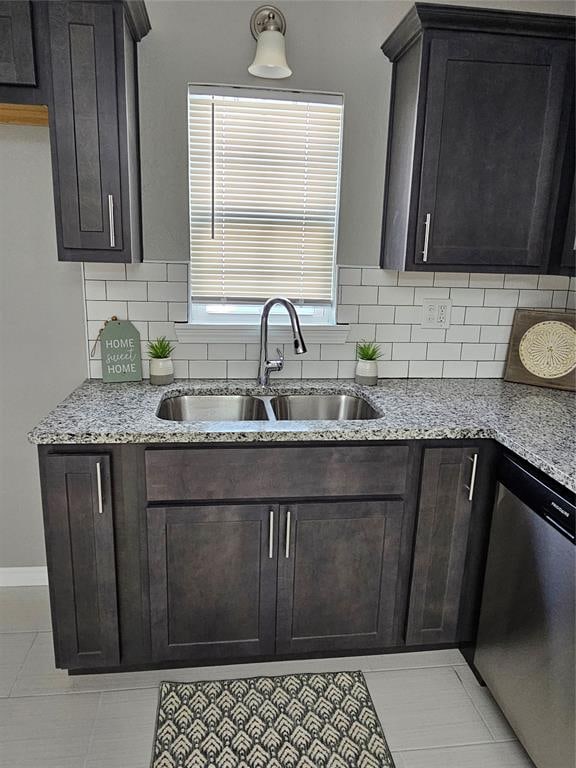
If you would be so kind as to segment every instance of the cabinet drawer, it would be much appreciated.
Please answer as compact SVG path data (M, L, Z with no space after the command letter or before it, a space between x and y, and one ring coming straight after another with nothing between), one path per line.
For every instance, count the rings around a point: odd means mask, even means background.
M301 497L402 495L406 487L409 450L408 445L372 446L341 446L288 446L257 448L221 448L153 449L146 451L146 474L147 498L151 501L171 501L260 498L286 499Z

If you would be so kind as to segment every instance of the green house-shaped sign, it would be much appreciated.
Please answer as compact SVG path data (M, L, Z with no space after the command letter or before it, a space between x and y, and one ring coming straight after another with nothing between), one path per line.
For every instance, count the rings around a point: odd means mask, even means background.
M113 383L142 380L142 369L140 339L140 335L131 322L122 320L112 320L107 322L100 335L103 381Z

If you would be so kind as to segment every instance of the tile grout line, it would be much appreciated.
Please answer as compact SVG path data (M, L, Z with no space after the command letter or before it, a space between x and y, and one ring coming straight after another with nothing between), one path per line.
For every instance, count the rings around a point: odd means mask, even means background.
M94 737L102 700L102 693L104 692L99 692L98 703L96 709L92 726L86 749L86 753L84 759L83 768L87 768L87 762L89 758L91 748L93 743Z
M13 682L8 693L7 699L11 698L18 698L16 697L12 697L12 693L20 675L35 643L39 633L35 631L33 639L27 651L23 660L20 665L16 674Z
M481 710L476 704L472 696L465 685L463 681L458 674L457 669L453 666L453 670L461 684L466 694L470 700L475 710L481 719L492 738L492 743L505 743L518 741L517 737L500 739L496 738L489 724L483 715Z

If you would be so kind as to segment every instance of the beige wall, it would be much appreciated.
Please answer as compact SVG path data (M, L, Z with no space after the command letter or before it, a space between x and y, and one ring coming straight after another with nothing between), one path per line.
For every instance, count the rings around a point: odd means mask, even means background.
M48 128L0 125L0 567L39 566L45 563L36 449L26 441L26 432L86 377L87 366L85 349L81 265L57 263Z
M139 51L145 259L186 260L188 255L186 112L186 86L188 82L272 86L275 82L251 77L246 70L254 54L254 43L249 30L250 14L259 3L255 0L203 1L147 0L153 30L141 43ZM277 0L287 19L287 57L294 74L288 79L276 82L278 87L345 92L344 152L338 258L339 264L362 265L378 264L387 131L392 66L380 51L380 45L409 9L411 2L348 0ZM556 13L574 13L574 4L569 0L499 0L453 3Z

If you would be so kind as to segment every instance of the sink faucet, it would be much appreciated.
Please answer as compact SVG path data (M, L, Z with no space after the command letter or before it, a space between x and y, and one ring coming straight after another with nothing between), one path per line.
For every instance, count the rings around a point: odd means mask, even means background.
M303 354L307 351L302 334L298 317L295 306L290 300L280 297L274 297L267 300L262 309L260 329L260 351L258 375L258 384L268 387L270 371L282 371L284 364L284 357L279 347L277 350L278 359L274 360L268 360L268 320L270 312L273 306L280 303L287 310L294 335L294 350L296 354Z

